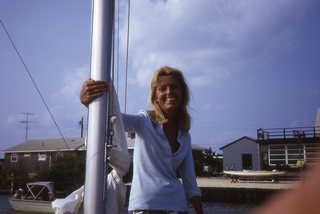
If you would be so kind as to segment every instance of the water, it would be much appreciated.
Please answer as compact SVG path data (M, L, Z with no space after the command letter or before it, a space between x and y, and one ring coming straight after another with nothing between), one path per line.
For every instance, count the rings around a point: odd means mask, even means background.
M11 213L10 210L11 210L10 205L8 201L8 197L10 196L7 195L0 195L0 213L3 214Z
M205 214L247 214L253 207L253 205L247 204L233 204L209 202L203 202L204 210ZM31 214L29 213L17 211L12 210L10 205L8 201L8 195L0 195L0 214Z
M246 214L250 212L254 207L254 205L252 204L241 204L223 203L207 202L203 202L204 212L206 214Z

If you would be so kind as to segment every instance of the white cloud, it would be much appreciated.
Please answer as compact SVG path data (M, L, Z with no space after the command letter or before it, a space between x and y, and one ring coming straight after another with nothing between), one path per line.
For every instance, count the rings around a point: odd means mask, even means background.
M63 87L54 95L55 99L62 100L67 100L72 102L75 103L79 102L79 95L82 84L88 77L89 70L88 66L84 66L82 67L77 68L73 71L65 74Z
M132 82L142 86L149 83L149 79L156 68L163 65L171 65L182 69L198 77L191 77L197 85L200 79L202 84L221 83L221 77L228 78L230 73L238 71L243 67L251 64L260 63L278 55L281 51L289 51L296 48L291 35L291 26L309 4L299 0L295 1L284 0L280 1L260 1L244 0L230 1L220 0L216 1L206 0L184 0L156 1L143 0L132 2L130 26L130 59L131 69L135 74L130 76ZM126 25L122 25L124 33ZM124 50L125 43L121 46Z
M88 66L83 66L72 70L74 71L64 73L63 84L60 90L59 90L52 96L50 104L52 103L49 107L52 114L56 121L59 126L62 124L76 124L81 118L81 117L85 115L85 108L81 104L79 100L79 94L83 83L88 77L89 70ZM46 109L45 109L41 116L40 114L41 120L41 124L39 125L45 126L49 126L54 124L50 115ZM61 129L63 127L58 127Z
M16 126L22 119L21 115L15 114L13 115L9 115L6 122L6 126Z

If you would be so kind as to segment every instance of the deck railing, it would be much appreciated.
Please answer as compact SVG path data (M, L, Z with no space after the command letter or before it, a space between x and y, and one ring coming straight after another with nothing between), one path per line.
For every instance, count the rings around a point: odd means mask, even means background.
M261 128L257 130L257 139L260 140L279 139L299 138L309 138L320 137L320 126L316 126L312 127L304 127L284 128L279 128L263 129Z

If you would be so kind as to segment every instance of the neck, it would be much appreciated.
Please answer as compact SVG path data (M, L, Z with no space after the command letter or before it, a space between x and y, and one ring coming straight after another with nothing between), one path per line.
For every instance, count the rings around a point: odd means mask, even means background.
M165 117L167 120L166 125L169 126L178 126L179 122L178 116L176 114L172 114L168 115L166 113Z

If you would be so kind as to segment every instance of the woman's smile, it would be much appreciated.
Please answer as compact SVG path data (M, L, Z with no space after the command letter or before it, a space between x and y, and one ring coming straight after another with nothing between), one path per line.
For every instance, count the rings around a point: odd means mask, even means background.
M182 95L181 88L177 79L173 76L171 75L167 75L169 76L162 76L158 78L157 89L156 93L157 101L160 107L163 111L164 113L169 114L176 113L176 112L179 108L182 102Z

